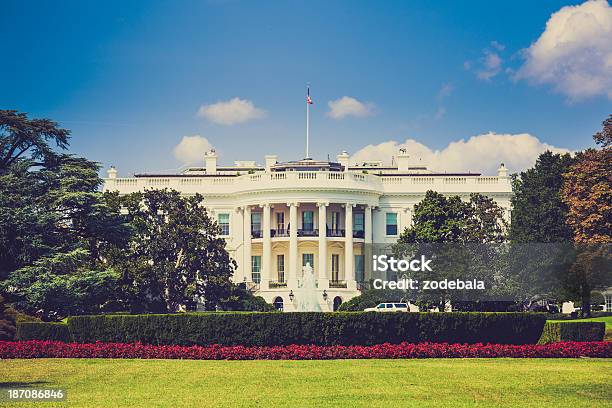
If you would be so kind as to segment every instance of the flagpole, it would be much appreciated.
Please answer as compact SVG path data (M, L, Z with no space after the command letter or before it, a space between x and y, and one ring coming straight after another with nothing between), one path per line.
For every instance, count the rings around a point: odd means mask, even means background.
M307 110L306 115L306 158L309 158L309 115L310 117L309 110L310 104L307 98L306 103ZM309 97L309 86L307 86L307 97Z

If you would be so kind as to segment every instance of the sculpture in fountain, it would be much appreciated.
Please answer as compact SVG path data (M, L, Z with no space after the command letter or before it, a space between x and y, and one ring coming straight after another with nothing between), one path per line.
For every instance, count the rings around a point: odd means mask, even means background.
M318 301L316 286L316 281L313 268L311 266L308 262L303 268L303 277L298 283L298 288L296 292L297 307L297 311L302 312L313 312L322 311Z

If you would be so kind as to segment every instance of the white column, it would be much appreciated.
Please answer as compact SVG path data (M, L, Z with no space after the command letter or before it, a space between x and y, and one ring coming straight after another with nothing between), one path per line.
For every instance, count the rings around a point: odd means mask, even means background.
M263 212L263 241L262 272L261 281L262 281L261 288L269 288L269 283L271 275L271 236L270 231L271 227L270 216L270 204L262 204Z
M290 232L289 258L288 267L289 275L287 280L288 288L297 287L298 246L298 240L297 236L298 222L297 211L298 203L288 203L290 210L289 224Z
M369 205L365 205L364 226L364 240L365 244L372 244L373 239L372 222L372 207Z
M397 230L400 235L402 233L404 229L409 228L412 226L413 222L414 209L414 205L410 205L410 206L404 209L406 215L405 218L403 225L401 225L401 230Z
M353 210L353 204L347 203L345 206L345 263L344 267L345 271L345 278L350 288L351 286L355 286L355 281L353 248L353 216L352 218Z
M251 270L252 266L251 262L252 262L251 258L252 254L251 245L251 209L248 205L243 208L243 243L244 247L243 252L243 263L242 267L243 273L243 280L251 282L252 278L252 274Z
M318 218L318 224L319 234L318 238L319 276L318 286L319 290L329 288L329 282L327 266L327 241L326 232L327 228L326 219L327 203L323 202L316 205L319 207Z

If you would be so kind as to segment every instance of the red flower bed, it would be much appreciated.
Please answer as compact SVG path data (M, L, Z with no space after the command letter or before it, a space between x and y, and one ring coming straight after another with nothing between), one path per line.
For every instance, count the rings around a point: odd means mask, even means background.
M30 341L10 342L0 341L0 359L21 358L121 358L166 359L235 360L293 360L360 359L456 358L490 358L499 357L522 358L547 358L612 357L612 342L562 342L543 345L462 344L432 343L413 344L409 343L366 346L324 346L298 345L263 347L225 346L162 346L137 344L103 343L84 344L34 340Z

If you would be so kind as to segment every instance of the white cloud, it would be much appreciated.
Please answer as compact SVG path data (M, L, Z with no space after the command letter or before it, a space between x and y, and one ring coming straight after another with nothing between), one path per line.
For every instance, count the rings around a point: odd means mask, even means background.
M257 119L265 116L266 112L263 110L255 107L251 101L236 97L228 101L221 101L213 104L203 105L198 110L197 115L205 118L212 122L223 125L231 125L248 121L253 119Z
M176 159L185 164L195 164L203 162L204 158L204 153L212 149L212 146L206 138L199 135L195 135L191 136L184 136L181 141L177 144L173 150L173 153Z
M437 98L438 100L442 100L449 96L453 93L454 89L454 85L451 83L445 83L439 90L437 94Z
M480 172L486 175L494 174L502 161L510 171L515 172L521 171L532 166L539 154L547 150L557 153L565 153L569 150L553 146L542 142L535 137L527 133L517 134L500 134L489 132L489 133L470 137L467 141L463 139L451 143L441 150L434 150L423 144L409 138L403 143L393 140L374 145L368 145L351 156L350 163L357 163L370 160L379 160L390 165L391 157L396 155L400 147L405 147L410 155L414 164L426 165L429 170L441 172Z
M474 69L477 77L482 80L487 81L501 73L504 60L501 55L506 46L496 41L491 41L490 46L482 50L483 55L476 61L467 60L463 64L464 69L469 71Z
M516 74L515 79L525 79L535 84L549 84L558 92L565 94L572 100L578 100L598 95L605 95L612 100L612 8L606 0L592 0L577 6L567 6L552 14L543 33L530 47L523 51L525 62Z
M477 75L479 79L484 80L489 80L498 74L501 70L502 63L502 59L498 53L488 49L483 50L484 55L481 59L481 68L477 71Z
M342 119L347 116L364 117L372 115L373 111L374 105L370 103L363 103L354 98L348 96L344 96L336 100L330 101L327 103L331 110L326 114L333 119Z

